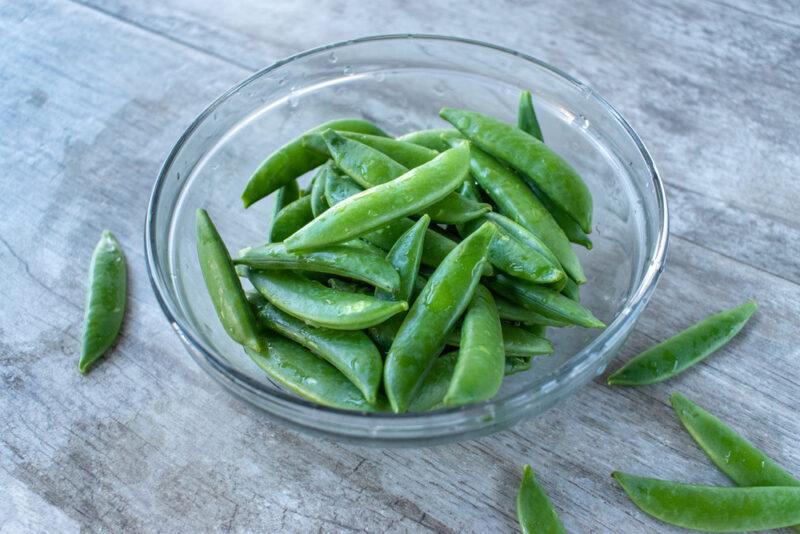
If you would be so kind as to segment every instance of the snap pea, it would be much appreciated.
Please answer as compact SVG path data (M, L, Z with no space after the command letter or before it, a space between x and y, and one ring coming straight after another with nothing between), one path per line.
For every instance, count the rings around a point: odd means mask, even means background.
M411 143L441 152L450 148L450 141L453 139L464 139L457 130L440 128L442 129L429 129L412 132L399 137L398 140Z
M561 291L561 293L572 300L576 302L580 302L580 286L574 282L571 278L567 277L564 282L564 286Z
M311 195L305 195L287 205L276 214L273 221L270 236L270 242L281 242L286 238L313 220L312 199Z
M375 405L369 403L359 389L343 374L328 362L318 357L302 346L275 333L262 341L265 349L257 351L245 346L245 351L250 357L269 377L296 394L318 404L335 408L368 412L385 411L386 409L379 400Z
M316 133L326 129L353 131L370 134L388 136L380 128L366 121L358 119L342 119L327 122L311 130L287 143L266 158L258 167L249 180L241 196L245 209L249 206L309 171L324 163L328 158L324 151L320 152L304 143L304 136Z
M699 362L726 344L742 329L757 309L755 301L751 300L739 306L710 316L672 337L654 346L632 359L608 378L608 384L634 386L658 383L673 377Z
M686 528L710 532L733 532L775 529L800 523L800 487L721 487L686 484L656 479L640 477L620 472L613 472L613 476L636 506L648 514L667 523Z
M274 205L273 204L272 218L270 224L272 226L279 212L286 206L300 197L300 189L297 180L292 180L277 190ZM271 240L271 228L268 236L268 240Z
M457 406L486 400L494 396L500 389L505 369L504 339L499 316L492 296L485 287L479 284L466 310L461 330L458 356L453 374L446 394L443 400L444 404L450 406Z
M532 364L532 358L528 357L507 356L505 363L505 376L509 376L529 370Z
M554 291L523 280L513 279L499 272L490 283L490 287L507 296L516 302L540 314L553 319L589 328L602 328L606 325L594 316L591 312L580 304Z
M459 186L468 173L469 148L463 145L444 152L428 163L412 170L390 182L373 187L338 203L285 240L288 251L314 248L349 240L380 228L387 223L418 212L440 200Z
M390 292L397 292L400 288L400 279L396 270L382 255L378 255L364 248L350 244L333 245L309 252L296 253L287 251L284 243L273 243L246 249L240 252L240 257L234 260L234 264L265 270L289 269L338 275L362 281Z
M520 129L489 116L473 111L444 108L440 111L440 116L452 124L468 139L481 149L507 163L513 168L531 178L549 198L563 209L579 223L584 232L591 233L592 208L592 198L588 188L576 171L562 158L542 142Z
M456 246L435 271L408 312L387 354L384 369L384 386L393 412L405 412L433 360L444 346L445 338L470 301L480 278L488 246L496 230L494 225L487 223Z
M443 400L447 392L456 363L458 352L450 352L450 353L440 356L434 360L418 391L415 396L410 402L408 408L408 412L417 413L439 409L444 407Z
M376 149L407 168L413 168L428 162L438 155L438 151L427 148L420 145L392 138L351 132L339 132L342 136L359 142Z
M495 302L500 316L502 320L520 323L527 325L542 325L558 327L569 327L571 324L562 320L558 320L551 318L512 302L501 296L503 292L494 292Z
M125 258L119 243L110 231L104 230L92 254L89 275L89 285L87 293L81 351L78 367L81 373L87 373L92 365L109 349L116 339L120 330L126 307L127 273Z
M257 290L279 309L312 325L340 330L357 330L378 324L409 308L405 301L383 301L368 295L337 291L291 271L261 271L250 269L249 280Z
M258 334L257 323L248 302L227 249L205 209L198 209L196 213L196 247L202 273L209 294L222 326L234 341L258 351L262 350L261 340Z
M520 95L518 110L518 121L517 125L519 129L527 133L542 142L544 141L536 113L534 108L530 91L523 90Z
M593 249L593 242L574 219L545 195L532 180L523 175L522 178L534 194L551 215L558 225L562 230L570 242L580 245L589 250Z
M311 206L313 217L316 217L328 209L329 207L324 195L325 191L326 177L328 173L333 172L333 163L330 161L320 167L314 177L310 192Z
M430 222L430 216L423 215L410 229L400 236L390 250L387 256L388 262L398 275L399 285L395 291L376 291L376 297L388 300L396 299L410 302L421 260L425 235Z
M552 343L541 335L538 335L519 327L507 324L502 324L501 328L502 332L502 344L504 353L508 356L513 356L527 358L538 355L549 354L553 352L553 348ZM456 328L449 333L446 339L446 343L451 346L460 346L461 342L462 333L461 329Z
M302 321L282 311L270 303L262 295L250 293L248 297L258 319L268 328L305 347L334 366L356 386L370 404L375 404L382 373L383 362L379 351L363 331L347 331L310 327Z
M538 483L530 465L524 465L523 470L523 475L517 495L517 516L520 527L523 534L566 534L566 531L543 488Z

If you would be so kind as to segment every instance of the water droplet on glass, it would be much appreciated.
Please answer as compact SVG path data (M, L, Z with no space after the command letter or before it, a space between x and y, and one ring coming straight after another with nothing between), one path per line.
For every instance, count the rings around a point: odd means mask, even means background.
M344 67L342 71L344 75L348 76L352 74L352 67L349 65L348 65Z
M330 63L335 64L338 60L337 56L335 52L331 52L329 55L328 60Z

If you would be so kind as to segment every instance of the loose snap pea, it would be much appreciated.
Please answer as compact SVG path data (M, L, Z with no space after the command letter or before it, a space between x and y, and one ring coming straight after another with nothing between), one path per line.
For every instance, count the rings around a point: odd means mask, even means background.
M326 129L332 129L350 131L387 136L380 128L366 121L358 119L343 119L327 122L294 139L277 150L265 159L252 175L242 194L242 200L246 208L309 171L324 163L329 158L324 151L318 151L304 143L304 135L314 134Z
M726 344L742 329L757 309L755 301L751 300L739 306L710 316L672 337L654 346L632 359L608 378L608 384L634 386L658 383L673 377L699 362Z
M382 301L372 296L338 291L291 271L262 271L250 269L249 280L257 290L279 309L312 325L340 330L358 330L381 323L396 314L409 309L405 301Z
M350 380L361 392L370 404L376 403L378 389L382 375L383 364L381 354L369 338L361 331L347 331L310 327L302 321L282 311L270 303L261 294L249 294L248 298L256 314L257 319L270 329L305 347L313 353L329 362Z
M376 149L407 168L413 168L428 162L438 155L438 151L434 150L415 144L391 138L351 132L339 132L342 136L359 142Z
M454 371L446 394L443 400L444 404L450 406L457 406L486 400L492 397L499 391L505 371L505 363L504 340L499 316L492 296L485 287L478 285L465 313L461 329L458 355Z
M549 354L553 352L553 348L552 343L541 335L538 335L519 327L507 324L502 324L502 342L503 350L506 356L514 356L527 358L538 355ZM462 333L461 329L456 328L449 333L446 339L446 343L451 346L460 346L461 342Z
M311 195L306 195L289 204L277 213L274 218L270 234L270 242L280 242L313 220L312 199Z
M508 300L500 295L503 293L494 292L495 302L500 316L502 320L516 322L525 325L541 325L559 327L569 327L571 324L562 320L558 320L548 317L529 309Z
M256 350L262 349L256 321L246 297L227 249L208 214L203 208L196 211L196 240L197 252L203 277L214 307L222 325L230 337L238 343Z
M464 139L457 130L449 129L428 129L409 133L399 137L400 141L411 143L441 152L450 148L450 141L454 139Z
M636 506L646 513L666 523L691 529L712 532L733 532L777 529L800 523L800 487L722 487L685 484L657 479L640 477L620 472L613 472L613 476Z
M543 142L543 137L536 113L534 108L530 91L525 90L521 92L518 109L518 128L539 140Z
M563 209L579 223L584 232L591 233L592 207L592 199L588 188L576 171L562 158L542 142L520 129L489 116L473 111L443 108L439 115L452 124L468 139L481 149L507 163L513 168L531 178L552 201Z
M517 516L520 527L523 534L566 534L566 531L543 488L538 483L530 465L524 465L523 474L517 496Z
M386 411L380 400L373 405L369 403L359 389L343 374L328 362L318 357L302 346L275 333L262 341L265 349L257 351L245 346L246 354L272 379L299 396L321 405L335 408L368 412Z
M468 172L469 146L460 146L444 152L428 163L412 170L390 182L370 188L335 205L284 241L288 251L314 248L349 240L380 228L390 222L418 212L440 200L459 186Z
M488 246L496 230L494 225L487 223L456 246L435 271L411 307L398 332L387 355L384 368L384 385L392 410L399 413L406 411L429 367L444 345L446 336L470 301L480 278Z
M376 297L388 300L395 299L410 302L421 260L425 235L430 222L430 216L423 215L408 231L401 235L389 251L387 258L389 264L399 276L399 285L395 291L376 291Z
M589 328L602 328L606 325L594 316L591 312L580 304L554 291L523 280L513 279L502 273L498 273L490 284L495 291L502 293L523 306L527 307L540 314L553 319Z
M275 243L244 249L239 258L234 260L234 264L263 270L290 269L309 272L334 274L362 281L390 292L397 292L400 287L400 279L397 272L389 261L367 249L349 244L334 245L308 252L295 253L286 251L284 243Z
M125 258L119 243L110 231L104 230L93 252L89 274L89 285L87 294L81 352L78 368L81 373L87 373L92 365L109 349L116 339L121 327L126 305L127 273Z
M326 177L328 173L333 172L333 163L329 161L318 170L314 177L310 192L312 213L315 218L328 209L328 204L325 198L325 189Z
M576 302L580 302L580 288L571 278L567 277L564 282L564 286L561 291L565 296Z

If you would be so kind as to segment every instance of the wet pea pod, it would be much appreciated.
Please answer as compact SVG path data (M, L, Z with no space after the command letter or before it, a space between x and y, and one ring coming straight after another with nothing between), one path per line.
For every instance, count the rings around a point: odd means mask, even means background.
M340 330L358 330L382 323L394 315L409 308L405 301L384 301L369 295L338 291L291 271L267 271L250 269L248 278L255 288L274 305L283 311L311 325Z
M409 133L399 137L398 140L417 145L441 152L450 148L450 142L455 139L463 139L463 137L457 130L441 128L442 129L433 129L421 130Z
M389 292L397 292L400 288L400 279L396 270L384 257L364 248L350 244L333 245L312 251L296 253L287 251L284 243L272 243L256 247L244 249L234 261L235 265L245 265L253 269L270 270L280 270L287 269L332 274L362 281Z
M535 356L550 354L554 351L552 343L541 335L538 335L519 327L507 324L501 324L502 338L502 344L503 350L506 356L528 358ZM463 334L461 329L455 329L448 334L446 341L449 346L461 346L461 341Z
M370 404L375 404L382 375L383 364L381 354L369 338L361 331L348 331L311 327L302 321L282 311L270 303L261 294L249 294L248 298L256 314L257 319L268 328L303 346L316 355L324 359L334 366L356 386Z
M382 227L388 223L418 212L437 202L456 189L465 180L468 170L469 146L460 146L444 152L428 163L409 171L395 180L373 187L339 202L285 240L287 250L294 251L313 248L337 243L361 236Z
M636 476L614 471L613 476L636 506L646 513L664 522L681 527L709 532L735 532L764 530L781 528L800 523L800 487L723 487L688 484Z
M608 378L608 384L613 385L640 386L661 382L677 375L704 359L729 342L745 325L758 308L755 302L751 300L739 306L710 316L672 337L654 346L632 359Z
M573 326L572 324L564 321L551 318L541 314L510 301L502 296L502 292L494 292L494 297L498 312L502 320L518 323L528 326L542 326L565 327Z
M544 141L539 122L534 108L531 93L527 89L521 92L518 106L517 125L519 129L527 133L542 142Z
M311 199L311 208L313 217L316 217L328 209L329 206L325 197L325 187L327 174L333 172L334 165L333 162L329 161L321 166L314 176L309 195Z
M592 200L590 191L576 171L562 158L542 142L520 129L489 116L473 111L444 108L440 112L440 116L452 124L468 139L481 149L506 163L513 168L533 180L548 197L579 223L584 232L591 233L592 209Z
M256 351L262 350L261 339L258 333L257 323L246 297L227 249L208 214L203 208L196 211L196 243L198 258L205 283L220 322L230 337L235 341Z
M566 534L566 530L551 503L547 495L536 479L530 465L524 465L523 474L517 495L516 504L518 521L523 534Z
M594 316L591 311L574 301L550 289L523 280L513 279L505 274L499 273L488 283L493 290L502 294L521 305L549 318L588 328L604 328L605 324Z
M92 365L112 346L118 335L121 328L126 306L127 278L127 269L124 255L118 241L110 231L104 230L93 252L89 273L89 285L87 293L81 351L78 368L81 373L86 374Z
M387 256L387 261L398 276L399 284L396 290L376 291L376 297L387 300L402 300L410 303L421 261L425 236L431 218L424 214L411 228L400 236L390 250Z
M343 137L354 140L371 147L379 151L400 164L410 169L421 165L435 158L439 151L430 149L420 145L392 138L351 132L339 132Z
M304 137L328 129L358 132L382 136L389 136L372 123L358 119L341 119L327 122L311 130L287 143L274 152L261 163L249 180L241 196L245 208L263 198L311 170L324 163L328 158L323 147L321 151L317 148L304 141Z
M281 242L288 237L313 220L312 199L311 195L305 195L292 202L275 214L270 233L270 242Z

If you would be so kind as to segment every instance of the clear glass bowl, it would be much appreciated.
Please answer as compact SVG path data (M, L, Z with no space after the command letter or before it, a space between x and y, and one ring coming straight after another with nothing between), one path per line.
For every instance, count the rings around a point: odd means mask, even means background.
M424 445L479 436L505 428L524 418L536 416L582 386L603 370L626 339L653 292L664 266L668 235L668 216L663 187L650 156L636 133L609 104L581 82L528 55L480 42L437 36L400 35L363 38L318 48L273 64L231 89L208 107L182 135L168 157L153 188L145 228L146 255L153 288L164 313L196 362L229 391L293 427L363 444L396 445ZM546 142L578 169L593 193L595 211L594 250L576 247L590 281L582 289L582 302L610 326L604 330L551 329L556 354L536 359L532 370L508 378L499 394L490 402L422 414L364 414L322 407L299 398L273 384L226 335L215 314L204 285L195 250L194 220L196 207L207 208L231 250L265 240L273 202L270 197L244 211L239 197L249 176L267 154L305 130L333 118L364 117L396 135L424 128L448 126L437 115L442 106L470 108L514 122L520 89L531 89Z

